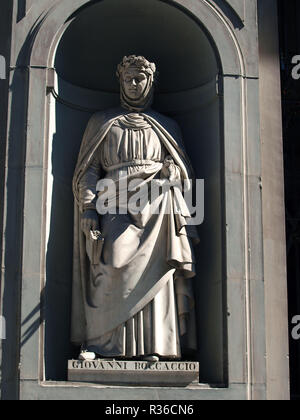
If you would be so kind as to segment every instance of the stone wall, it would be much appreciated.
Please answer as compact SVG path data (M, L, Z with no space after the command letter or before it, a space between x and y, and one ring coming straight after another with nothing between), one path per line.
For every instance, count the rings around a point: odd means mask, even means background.
M200 383L184 388L157 388L129 387L124 384L113 390L104 385L76 385L66 380L67 362L73 350L69 347L68 328L70 269L61 270L59 261L49 258L49 238L55 238L53 227L61 215L53 212L54 171L63 167L65 153L63 141L70 142L71 137L64 137L63 130L57 133L58 121L65 127L84 123L83 114L75 114L53 98L53 67L57 65L58 76L56 88L63 99L86 106L91 103L103 106L115 97L93 91L91 68L89 86L81 86L80 73L90 68L81 65L74 74L68 72L71 56L59 56L61 47L85 41L75 30L85 17L92 18L89 7L112 16L116 0L105 0L101 3L84 0L29 0L15 0L12 18L12 45L10 49L10 83L6 161L4 179L2 288L1 292L2 312L7 322L7 339L1 342L2 377L1 389L3 398L40 399L199 399L262 399L279 396L287 398L287 361L280 359L283 375L276 378L279 391L267 386L273 379L270 370L274 343L268 342L272 329L270 322L271 309L280 291L274 289L271 301L264 297L269 291L265 284L265 258L263 216L272 224L273 213L265 205L269 198L263 195L262 168L269 173L261 151L260 119L269 117L259 111L264 106L265 94L259 99L259 63L264 73L264 60L259 61L256 1L214 0L172 0L165 2L158 0L125 0L131 13L123 17L128 24L127 50L133 46L135 23L147 23L155 5L159 18L163 17L168 9L176 22L182 22L185 35L192 34L192 40L184 45L159 43L159 36L154 44L147 31L143 35L143 44L149 52L157 44L158 61L164 62L163 44L171 46L179 74L185 71L183 51L189 57L194 57L195 77L208 73L211 79L199 79L200 86L183 86L179 93L169 86L157 99L164 112L176 118L184 131L197 173L207 179L208 196L207 223L199 228L203 248L199 252L200 274L198 292L198 307ZM110 44L114 38L108 35L102 46L105 58L105 48L115 54L117 46ZM284 330L286 301L282 301L280 321ZM66 229L62 239L71 242L72 231ZM202 66L201 55L208 61L216 65ZM66 182L58 177L58 188L64 188ZM68 73L77 80L62 80ZM273 85L274 95L278 99L278 86ZM261 2L262 11L266 10L267 2ZM77 143L81 138L77 129L75 134ZM71 164L64 169L72 175ZM60 150L55 160L54 146ZM266 347L270 361L266 366ZM96 65L103 63L96 56ZM268 130L273 131L272 120ZM278 177L279 188L283 181ZM285 269L283 261L279 269ZM271 31L277 32L273 24ZM264 53L268 55L268 44Z

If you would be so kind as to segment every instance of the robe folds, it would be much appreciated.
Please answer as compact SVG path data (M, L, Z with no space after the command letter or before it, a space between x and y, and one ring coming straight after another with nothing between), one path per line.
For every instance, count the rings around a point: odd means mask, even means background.
M180 180L190 188L193 177L191 165L182 145L180 132L174 121L151 110L135 113L119 108L95 114L90 120L84 135L73 180L74 204L74 262L72 304L72 324L71 341L78 345L84 344L88 349L106 357L130 357L148 354L158 354L165 357L180 358L182 345L189 350L196 350L194 302L191 280L195 275L195 259L192 245L198 242L196 227L188 225L189 212L179 191L175 188L162 193L160 212L154 215L146 211L143 216L132 213L100 216L101 231L104 237L102 256L98 265L91 265L86 250L86 239L80 225L81 213L87 209L81 195L82 186L89 170L99 166L99 178L110 178L118 185L119 170L129 180L135 178L146 184L159 177L162 171L164 154L171 156L180 175ZM146 145L136 152L132 163L128 151L132 146L126 137L126 151L110 149L110 156L106 150L108 142L122 137L121 128L124 120L124 130L132 128ZM143 119L139 130L139 123Z

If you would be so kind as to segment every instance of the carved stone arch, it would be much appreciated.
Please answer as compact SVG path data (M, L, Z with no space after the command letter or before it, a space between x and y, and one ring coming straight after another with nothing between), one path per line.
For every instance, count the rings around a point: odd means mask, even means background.
M234 27L240 29L244 27L245 15L245 0L214 0L213 3L215 3L221 10L223 14L227 17Z
M243 61L242 54L233 30L219 9L210 0L191 0L188 4L183 0L168 0L167 3L179 6L184 11L197 20L207 31L214 43L219 56L224 74L233 74L235 75L244 74L245 68ZM75 15L78 10L96 3L95 1L79 0L66 0L58 2L42 15L36 25L38 30L32 45L30 60L30 66L39 66L52 67L56 48L62 35L71 22L70 18Z

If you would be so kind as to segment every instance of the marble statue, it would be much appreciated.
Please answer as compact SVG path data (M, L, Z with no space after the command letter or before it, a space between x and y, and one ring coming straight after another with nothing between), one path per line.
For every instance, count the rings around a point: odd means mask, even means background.
M154 362L160 359L179 359L196 351L195 306L192 279L195 275L195 260L193 247L198 241L196 228L187 223L191 216L184 205L180 208L180 199L175 210L175 195L172 187L160 193L160 208L155 214L149 206L145 205L142 212L120 211L100 215L97 211L97 201L100 195L97 191L97 185L100 179L114 180L116 199L120 196L120 179L129 181L136 180L138 184L148 185L155 180L176 181L191 186L193 177L191 165L184 149L179 128L176 122L156 112L151 108L156 70L156 66L143 57L132 55L123 59L116 72L120 82L121 107L97 113L90 119L84 135L73 180L73 189L75 200L73 300L72 307L72 343L81 346L80 359L111 358L139 359Z

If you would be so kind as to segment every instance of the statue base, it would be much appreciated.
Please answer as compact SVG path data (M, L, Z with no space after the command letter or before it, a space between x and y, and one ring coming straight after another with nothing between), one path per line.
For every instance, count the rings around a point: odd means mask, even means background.
M68 365L68 380L71 382L76 382L93 383L107 385L117 385L148 386L173 386L184 387L193 384L199 383L199 363L190 361L163 361L155 362L137 361L133 360L129 361L99 359L92 361L69 360Z

